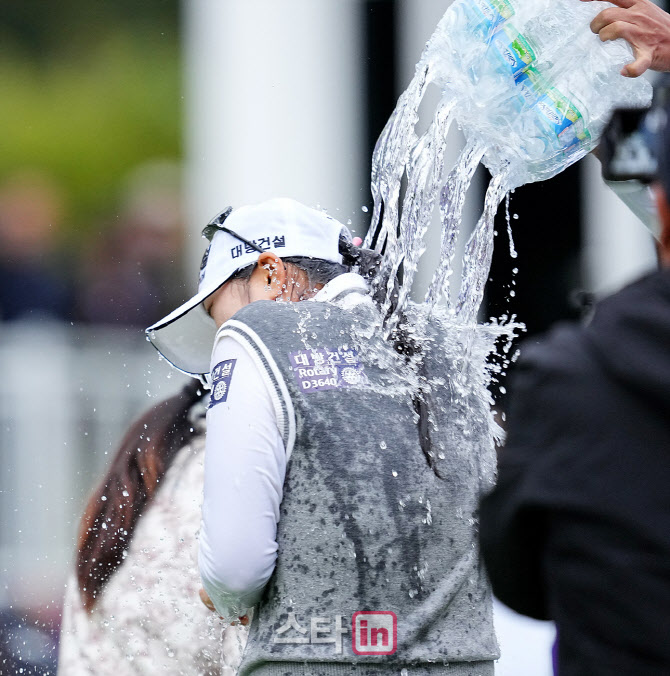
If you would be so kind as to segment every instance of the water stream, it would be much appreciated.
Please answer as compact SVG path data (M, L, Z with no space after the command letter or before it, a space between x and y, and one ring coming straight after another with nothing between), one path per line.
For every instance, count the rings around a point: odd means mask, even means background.
M602 9L600 2L584 3L566 0L457 0L447 11L427 45L413 77L381 135L374 151L371 187L374 203L371 225L364 245L384 254L380 279L384 279L386 329L389 335L400 322L407 305L420 259L426 248L424 239L438 203L441 223L440 256L424 301L431 308L443 307L458 325L476 325L491 264L494 241L494 219L500 204L512 190L526 183L550 178L594 149L614 106L648 104L651 93L649 83L623 78L618 71L631 57L630 47L623 41L603 44L589 29L590 20ZM480 162L487 166L492 176L479 222L464 248L461 280L452 279L458 240L463 236L463 214L466 195ZM441 97L425 133L418 135L419 109L430 84L440 88ZM454 121L464 133L467 142L453 167L446 167L447 138ZM512 242L512 226L508 217L511 257L517 257Z

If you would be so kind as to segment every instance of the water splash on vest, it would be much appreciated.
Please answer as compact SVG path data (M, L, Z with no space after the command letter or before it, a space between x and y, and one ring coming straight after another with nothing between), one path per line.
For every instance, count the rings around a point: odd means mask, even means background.
M391 333L406 307L434 209L438 204L442 229L440 259L425 300L432 308L441 303L456 323L466 325L476 324L492 259L495 215L502 200L514 187L552 177L594 149L614 106L646 106L652 97L649 83L620 76L621 66L631 61L632 53L626 42L602 43L589 29L590 20L603 9L600 2L580 3L571 0L459 0L450 7L427 44L410 85L401 97L374 150L372 175L373 221L365 245L384 254L381 279L386 280L384 311L391 316L386 329ZM480 220L465 247L460 286L452 291L454 260L461 231L465 196L480 161L492 174ZM442 94L427 131L420 135L416 132L420 106L430 85L436 85ZM448 132L455 121L466 137L466 145L453 167L445 166Z

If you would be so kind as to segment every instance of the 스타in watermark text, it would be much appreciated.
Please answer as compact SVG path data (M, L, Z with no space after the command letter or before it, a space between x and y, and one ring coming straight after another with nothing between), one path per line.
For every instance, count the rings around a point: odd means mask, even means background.
M357 655L393 655L397 649L397 617L392 611L357 611L350 619L343 615L311 617L308 626L301 625L294 612L289 612L286 622L275 631L273 642L279 644L333 644L336 654L341 654L343 650L343 636L350 633L353 653Z

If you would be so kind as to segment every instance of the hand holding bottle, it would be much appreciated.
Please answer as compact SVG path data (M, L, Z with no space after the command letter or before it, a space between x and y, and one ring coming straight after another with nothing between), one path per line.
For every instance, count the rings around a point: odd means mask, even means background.
M598 35L603 42L623 38L632 46L636 60L622 68L621 74L627 77L638 77L649 69L657 71L670 71L670 15L649 0L610 0L616 7L607 8L596 16L591 25L591 30ZM582 0L582 2L589 2L593 0Z

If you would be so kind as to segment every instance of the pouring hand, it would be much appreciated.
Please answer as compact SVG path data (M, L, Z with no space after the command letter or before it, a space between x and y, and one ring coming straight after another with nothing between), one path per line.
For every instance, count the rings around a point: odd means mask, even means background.
M670 15L649 0L609 0L617 7L610 7L599 13L591 24L591 30L598 35L603 42L623 38L632 46L636 60L623 68L621 74L627 77L638 77L649 69L657 71L670 71ZM587 3L593 0L580 0Z

